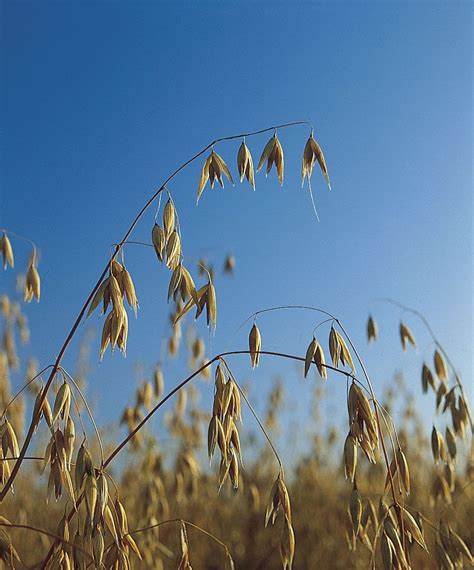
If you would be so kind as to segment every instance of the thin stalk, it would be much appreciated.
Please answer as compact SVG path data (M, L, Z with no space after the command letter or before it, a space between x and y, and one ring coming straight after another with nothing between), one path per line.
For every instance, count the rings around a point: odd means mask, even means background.
M464 388L460 376L448 354L438 339L426 317L418 310L403 304L398 301L391 298L382 298L378 301L384 301L400 308L407 312L411 313L421 320L436 346L440 351L448 363L455 377L457 385L465 402L469 418L471 429L471 433L474 434L474 426L470 408L469 410L468 400L465 395Z
M28 530L55 539L56 542L61 542L67 545L72 549L79 550L93 560L91 554L77 545L54 534L39 528L28 525L19 524L13 523L7 523L0 520L0 527Z
M72 383L78 392L84 404L93 426L98 442L100 451L101 459L102 464L104 460L104 452L102 443L99 431L96 423L87 401L77 383L71 375L61 366L61 371L65 373Z
M396 512L402 535L403 547L408 559L409 554L406 544L404 528L404 523L400 507L396 498L394 481L390 469L390 463L386 448L377 405L376 404L376 399L372 384L364 364L351 338L339 320L335 319L336 322L344 334L350 345L360 365L372 396L378 431L389 478L392 496Z
M49 365L44 368L32 378L28 381L25 384L12 398L7 405L3 411L1 417L3 418L11 404L17 399L26 388L47 370L53 365Z
M240 351L232 351L224 352L216 356L204 364L198 369L182 381L163 398L124 439L112 452L105 461L102 467L105 469L134 436L161 407L167 401L194 378L198 376L204 369L226 356L241 355L250 355L250 350L242 350ZM264 351L260 351L261 355L273 356L292 360L304 363L305 358L278 352ZM84 497L83 491L76 500L67 517L68 523L72 518L77 511ZM326 364L325 368L332 370L346 377L354 379L354 375ZM45 568L54 551L54 543L42 564L41 569Z
M251 412L258 424L263 433L275 456L279 465L279 469L281 474L283 474L283 465L279 455L265 428L262 423L246 395L235 378L227 363L224 359L221 359L228 371L233 381L237 387L242 396Z
M174 170L142 207L131 223L124 236L116 247L111 257L107 262L103 270L78 314L57 356L51 372L43 390L38 404L40 408L45 399L56 374L58 370L63 357L69 346L85 314L88 307L106 275L111 261L115 259L117 255L132 233L141 218L158 196L160 196L168 183L179 173L216 144L220 142L258 135L270 131L305 124L311 126L307 121L298 121L277 125L256 131L223 137L216 139L207 145L201 150ZM34 417L32 417L29 428L22 447L19 458L13 467L10 476L2 489L0 493L0 503L4 500L17 475L32 439L34 432Z

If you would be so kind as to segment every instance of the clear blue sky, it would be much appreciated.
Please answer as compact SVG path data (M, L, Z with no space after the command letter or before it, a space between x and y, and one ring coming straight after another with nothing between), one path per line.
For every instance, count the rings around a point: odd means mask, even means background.
M219 323L211 352L227 348L236 328L250 313L269 306L298 303L318 306L338 314L359 344L379 392L401 367L418 394L421 359L431 359L432 346L414 319L407 318L420 340L419 353L402 354L398 339L399 310L371 302L378 297L392 296L423 311L453 358L472 394L472 16L469 2L328 3L223 2L2 2L2 104L3 150L0 225L35 239L41 251L42 303L27 310L33 331L32 348L44 366L51 361L106 260L112 243L122 237L130 219L170 171L214 138L294 120L310 120L325 152L334 190L330 194L319 171L312 178L321 221L316 223L307 191L300 188L301 153L309 131L304 126L279 132L286 159L285 187L279 188L274 172L267 179L260 173L255 194L245 186L205 192L198 208L194 205L200 163L189 168L170 185L181 218L185 254L194 259L204 255L220 264L226 253L233 252L238 262L235 279L217 279ZM98 365L98 335L94 341L90 386L100 415L108 421L116 417L134 391L136 362L144 362L148 372L159 357L168 308L165 304L168 275L148 250L130 247L125 257L134 277L141 305L138 321L131 322L127 360L117 354ZM264 348L304 353L316 321L314 315L284 313L259 319ZM252 374L247 361L234 361L239 377L253 385L252 394L258 407L274 373L287 373L287 421L294 421L299 398L307 398L311 391L288 366L272 360ZM372 348L365 347L365 323L369 309L378 317L382 341ZM333 397L327 413L344 414L344 388L327 386ZM155 212L153 207L133 234L135 239L148 240ZM238 141L217 147L234 171ZM186 374L180 361L167 367L168 387ZM247 140L256 161L267 137ZM247 345L247 328L230 345L237 349ZM18 242L17 259L25 261L28 251ZM73 367L76 342L64 364ZM425 398L418 401L431 414L432 402ZM99 328L103 322L96 317L90 322ZM11 287L11 276L0 276ZM204 396L210 405L210 386Z

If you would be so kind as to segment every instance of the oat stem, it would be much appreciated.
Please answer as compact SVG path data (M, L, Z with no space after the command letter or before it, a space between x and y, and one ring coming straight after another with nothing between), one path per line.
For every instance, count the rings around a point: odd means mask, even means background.
M279 466L279 470L282 475L283 473L283 465L279 455L273 443L261 421L255 411L248 398L236 380L226 361L223 359L221 359L225 365L233 381L236 385L251 412L258 424L269 444L278 462Z
M2 413L1 419L2 417L2 420L10 406L21 394L27 387L47 370L53 366L49 365L44 368L32 378L28 381L25 384L12 398L7 405Z
M57 542L61 542L65 544L74 549L80 550L82 553L86 554L89 558L93 560L93 558L91 554L77 545L60 537L59 536L44 530L30 525L26 525L13 523L8 523L0 521L0 527L19 529L27 530L53 538Z
M101 458L101 464L103 464L104 458L104 452L102 443L99 431L96 423L87 401L77 383L71 375L61 366L60 370L67 375L67 376L73 384L78 392L86 408L88 414L93 425L94 431L95 431L99 446Z
M389 303L402 309L403 311L411 313L417 317L423 323L436 346L442 354L451 368L456 380L456 386L458 386L465 403L471 427L471 434L474 434L474 425L470 409L468 404L468 400L465 395L463 383L454 365L447 352L439 341L426 317L418 310L405 305L394 299L386 297L388 298L384 298L376 299L376 301L381 301Z
M106 264L102 272L78 314L56 358L49 377L42 392L38 404L40 408L47 395L64 355L68 348L89 306L107 273L111 261L115 258L129 238L139 221L150 206L165 188L168 183L184 169L217 143L241 138L253 136L277 129L281 129L303 124L310 125L305 121L295 121L245 133L218 138L214 140L173 171L142 207L133 220L122 239L115 248L114 252ZM31 422L17 461L14 465L10 475L0 493L0 503L4 500L17 475L32 439L34 432L35 419L32 415Z

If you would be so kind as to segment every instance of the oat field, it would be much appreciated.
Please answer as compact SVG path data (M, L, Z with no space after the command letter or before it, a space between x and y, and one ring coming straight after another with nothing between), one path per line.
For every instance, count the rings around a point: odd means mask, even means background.
M212 262L187 256L189 228L182 226L172 187L184 169L195 173L195 200L202 209L202 196L214 187L234 184L255 191L263 172L284 187L286 170L298 171L317 224L319 215L311 184L331 191L329 161L311 124L297 121L215 139L172 171L130 218L124 236L109 236L114 245L95 283L84 284L84 300L56 353L40 366L28 343L36 331L29 329L28 316L46 293L41 263L48 255L31 235L18 235L14 227L3 228L0 243L2 262L0 376L0 568L209 569L314 569L381 568L385 569L468 568L473 565L474 526L472 420L466 385L427 316L397 300L384 300L394 317L389 323L373 309L355 332L329 307L290 305L262 307L251 315L237 315L246 344L231 343L225 352L212 352L212 341L219 333L220 300L225 283L217 278ZM167 352L159 364L152 354L132 396L110 423L101 417L88 378L88 363L125 356L128 338L140 328L141 314L148 310L138 302L146 284L135 278L128 262L139 248L147 250L168 281L157 294L170 314L164 338ZM290 392L298 399L298 388L285 377L269 380L264 415L256 410L253 384L242 381L235 369L236 359L247 364L253 382L264 382L257 374L264 361L290 362L312 394L311 407L316 418L303 429L294 428L284 407ZM400 373L384 390L372 375L370 358L363 358L368 344L377 345L381 331L391 328L399 338L390 350L417 359L418 378L409 385ZM269 313L283 324L289 313L310 315L315 328L304 333L297 351L267 349ZM340 382L346 385L344 415L325 423L317 422L317 411ZM299 162L286 158L282 134L297 129L302 135ZM245 260L229 254L222 265L228 279ZM306 450L288 460L279 447L297 447L304 441ZM434 402L429 423L419 412L419 402ZM101 331L91 340L83 335L84 325L93 322ZM148 242L134 239L136 227L147 228ZM185 364L167 372L166 363L180 356ZM64 362L73 351L79 365L69 369ZM331 208L343 208L335 191L331 193ZM431 349L417 352L420 337ZM97 398L107 398L107 378ZM364 347L353 341L364 330ZM233 157L223 143L235 145Z

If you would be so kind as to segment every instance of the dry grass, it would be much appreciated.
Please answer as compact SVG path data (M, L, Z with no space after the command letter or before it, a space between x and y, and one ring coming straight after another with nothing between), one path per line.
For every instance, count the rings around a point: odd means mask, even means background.
M244 139L274 130L260 157L257 172L266 164L267 175L274 165L281 185L284 179L284 151L276 131L302 123L294 123L215 140L171 174L138 214L111 256L52 364L37 373L33 359L28 363L27 382L12 395L10 372L19 366L15 343L30 340L24 308L11 292L0 297L4 339L0 351L0 568L176 568L183 570L194 568L387 568L461 568L472 564L473 470L467 447L472 443L472 417L457 370L422 314L401 305L400 310L416 315L434 343L433 366L420 362L422 392L435 391L437 419L429 440L411 405L406 406L403 423L396 426L390 413L401 400L389 396L382 402L374 391L368 370L343 323L334 315L314 307L290 306L265 309L250 316L249 350L235 350L207 358L205 341L197 333L182 342L182 323L191 310L214 332L217 324L217 297L212 268L202 260L196 265L184 255L179 216L167 185L180 171L210 150L198 182L198 202L207 183L223 185L223 175L233 183L230 168L214 148L222 140L243 139L237 154L238 174L255 188L253 159ZM181 350L188 350L190 372L166 392L163 371L157 366L152 383L144 379L137 388L135 401L127 404L118 422L127 426L127 437L118 442L102 435L86 399L84 373L76 378L62 366L62 358L83 319L99 309L104 316L98 353L101 360L108 348L126 353L129 311L137 315L138 301L134 281L123 261L123 249L147 209L165 193L169 195L160 221L156 214L149 245L169 271L168 302L172 301L168 355L171 359ZM261 421L251 404L252 394L243 390L228 364L229 355L245 355L255 369L263 356L299 362L304 378L316 369L321 383L340 376L347 381L347 421L344 434L336 435L336 425L325 431L319 427L304 436L315 441L312 453L285 466L273 439L284 397L280 384L269 393L267 420ZM297 355L265 351L256 317L264 333L264 312L299 309L325 316L327 338L321 327ZM329 174L325 158L312 130L303 152L302 183L307 176L312 199L311 178L316 161L329 186ZM18 280L24 303L40 299L42 288L36 246L26 264L26 277ZM163 418L172 446L159 446L149 428L149 421L175 395L175 408ZM4 269L14 269L14 247L24 239L3 230L0 245ZM214 371L214 400L197 407L195 377L209 378ZM253 414L266 446L248 437L241 417L244 406ZM402 321L398 327L403 350L417 345L413 331ZM371 315L366 326L368 343L377 341L378 325ZM94 429L82 438L77 435L86 415ZM115 459L125 448L129 452L125 466L117 469ZM219 453L219 466L205 467L205 432L209 462ZM228 255L223 270L232 275L236 260ZM195 269L207 282L198 289L192 274ZM25 417L25 398L32 398L32 418ZM301 437L292 430L287 438ZM397 391L399 399L404 389L401 384Z

